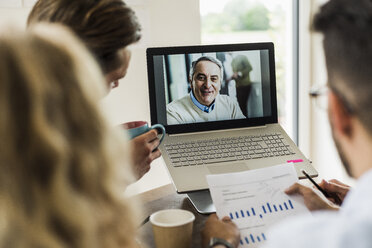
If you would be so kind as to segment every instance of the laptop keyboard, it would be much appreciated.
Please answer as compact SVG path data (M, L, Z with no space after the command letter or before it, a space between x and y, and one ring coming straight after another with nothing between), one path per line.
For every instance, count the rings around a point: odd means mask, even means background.
M204 140L197 140L189 142L167 144L165 147L172 164L176 167L185 166L191 166L216 163L265 158L268 157L276 157L294 154L294 151L289 146L280 133L271 134L256 136L244 136L224 138Z

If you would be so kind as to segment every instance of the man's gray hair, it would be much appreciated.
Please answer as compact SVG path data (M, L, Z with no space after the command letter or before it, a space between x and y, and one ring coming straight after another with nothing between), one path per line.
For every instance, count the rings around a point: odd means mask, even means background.
M201 56L196 60L192 62L192 65L190 69L189 76L192 81L193 75L194 75L196 66L199 62L204 61L209 61L215 63L220 69L220 80L224 79L223 78L223 66L221 61L213 57L209 56Z

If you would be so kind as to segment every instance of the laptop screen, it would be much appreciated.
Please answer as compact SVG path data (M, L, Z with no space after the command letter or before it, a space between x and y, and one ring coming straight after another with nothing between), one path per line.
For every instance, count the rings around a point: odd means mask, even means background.
M247 127L277 122L274 52L273 43L253 43L249 44L240 44L153 48L147 48L148 75L149 79L151 118L151 123L163 123L169 133L190 132L229 128Z

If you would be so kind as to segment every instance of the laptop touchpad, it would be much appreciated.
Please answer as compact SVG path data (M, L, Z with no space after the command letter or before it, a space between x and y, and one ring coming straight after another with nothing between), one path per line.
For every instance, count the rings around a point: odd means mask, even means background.
M216 165L214 166L209 166L207 167L209 170L211 174L219 174L236 172L245 171L249 169L244 163L233 163L233 164L221 166Z

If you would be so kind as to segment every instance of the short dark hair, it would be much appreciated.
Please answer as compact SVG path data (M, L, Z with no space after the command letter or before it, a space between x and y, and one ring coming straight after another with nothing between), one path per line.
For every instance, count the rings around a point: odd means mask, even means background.
M322 33L325 36L323 42L330 88L334 90L336 94L342 95L343 100L347 102L351 107L368 132L372 135L372 0L331 0L323 5L320 10L315 16L313 22L313 29Z
M121 0L38 0L34 6L28 18L29 25L35 22L52 22L61 23L72 29L91 51L98 61L104 73L107 73L118 68L121 63L118 54L119 50L139 40L141 36L140 32L141 28L133 10L129 7Z

